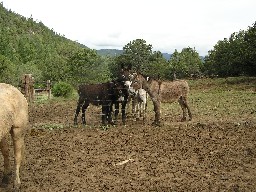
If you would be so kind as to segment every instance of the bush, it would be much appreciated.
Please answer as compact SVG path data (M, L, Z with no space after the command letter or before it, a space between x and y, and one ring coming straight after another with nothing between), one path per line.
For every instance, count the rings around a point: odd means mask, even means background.
M69 84L65 82L60 82L56 83L53 87L52 92L53 96L58 97L63 97L67 98L71 96L73 91L73 87Z

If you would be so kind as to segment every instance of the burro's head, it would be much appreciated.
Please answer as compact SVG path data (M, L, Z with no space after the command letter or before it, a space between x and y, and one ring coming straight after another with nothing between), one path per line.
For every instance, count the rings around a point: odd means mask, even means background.
M117 101L120 102L126 101L125 100L128 96L128 89L124 84L123 82L117 81L118 82L114 82L114 90L113 88L114 95Z

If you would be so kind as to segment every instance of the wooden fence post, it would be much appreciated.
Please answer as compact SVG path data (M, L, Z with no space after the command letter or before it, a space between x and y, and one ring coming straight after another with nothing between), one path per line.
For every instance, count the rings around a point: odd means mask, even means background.
M52 98L51 97L51 81L49 80L48 79L46 83L47 85L46 89L48 93L48 99Z
M34 98L34 77L33 79L32 74L24 74L22 78L21 92L23 93L26 98L28 102L33 102Z

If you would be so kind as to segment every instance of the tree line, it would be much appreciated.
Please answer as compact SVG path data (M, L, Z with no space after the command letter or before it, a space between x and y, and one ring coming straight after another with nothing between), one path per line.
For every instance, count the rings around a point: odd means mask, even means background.
M220 41L209 51L207 56L203 59L199 55L195 48L188 47L184 48L180 51L175 50L170 59L166 60L160 51L152 51L153 45L149 44L143 39L136 39L127 43L119 55L113 56L100 55L97 51L89 48L77 42L71 41L64 36L45 26L42 22L36 21L32 17L26 18L7 9L0 2L0 81L17 85L21 77L25 73L30 73L39 81L45 81L49 79L54 82L58 82L62 81L67 82L75 86L80 83L92 83L105 82L115 78L121 65L131 65L133 69L140 72L157 78L168 79L192 77L199 77L203 75L226 76L234 76L245 75L256 76L256 22L246 30L233 33L230 37Z
M255 76L256 74L256 22L251 26L249 26L247 30L241 30L237 32L232 33L229 38L225 38L222 40L218 41L213 50L209 51L205 59L205 64L203 67L203 71L207 74L213 74L218 75L223 77L232 76L238 76L242 75Z

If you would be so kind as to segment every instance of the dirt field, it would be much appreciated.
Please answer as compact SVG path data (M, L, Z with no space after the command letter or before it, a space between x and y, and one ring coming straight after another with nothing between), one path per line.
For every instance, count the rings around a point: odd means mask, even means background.
M22 191L30 192L91 191L254 191L256 187L256 123L254 111L245 118L230 120L201 120L198 114L194 114L194 119L190 122L179 123L180 114L179 110L172 115L166 113L162 116L163 127L151 127L154 112L150 111L145 125L140 122L136 122L129 118L126 126L120 125L103 130L100 126L99 108L93 107L88 108L88 126L75 128L72 124L76 101L67 101L65 102L51 102L47 104L38 104L30 107L30 117L31 127L26 138L26 162L21 174L22 184ZM10 191L10 186L7 190L0 187L0 191ZM1 155L0 161L3 168L3 160ZM1 167L0 174L1 179L3 174Z

